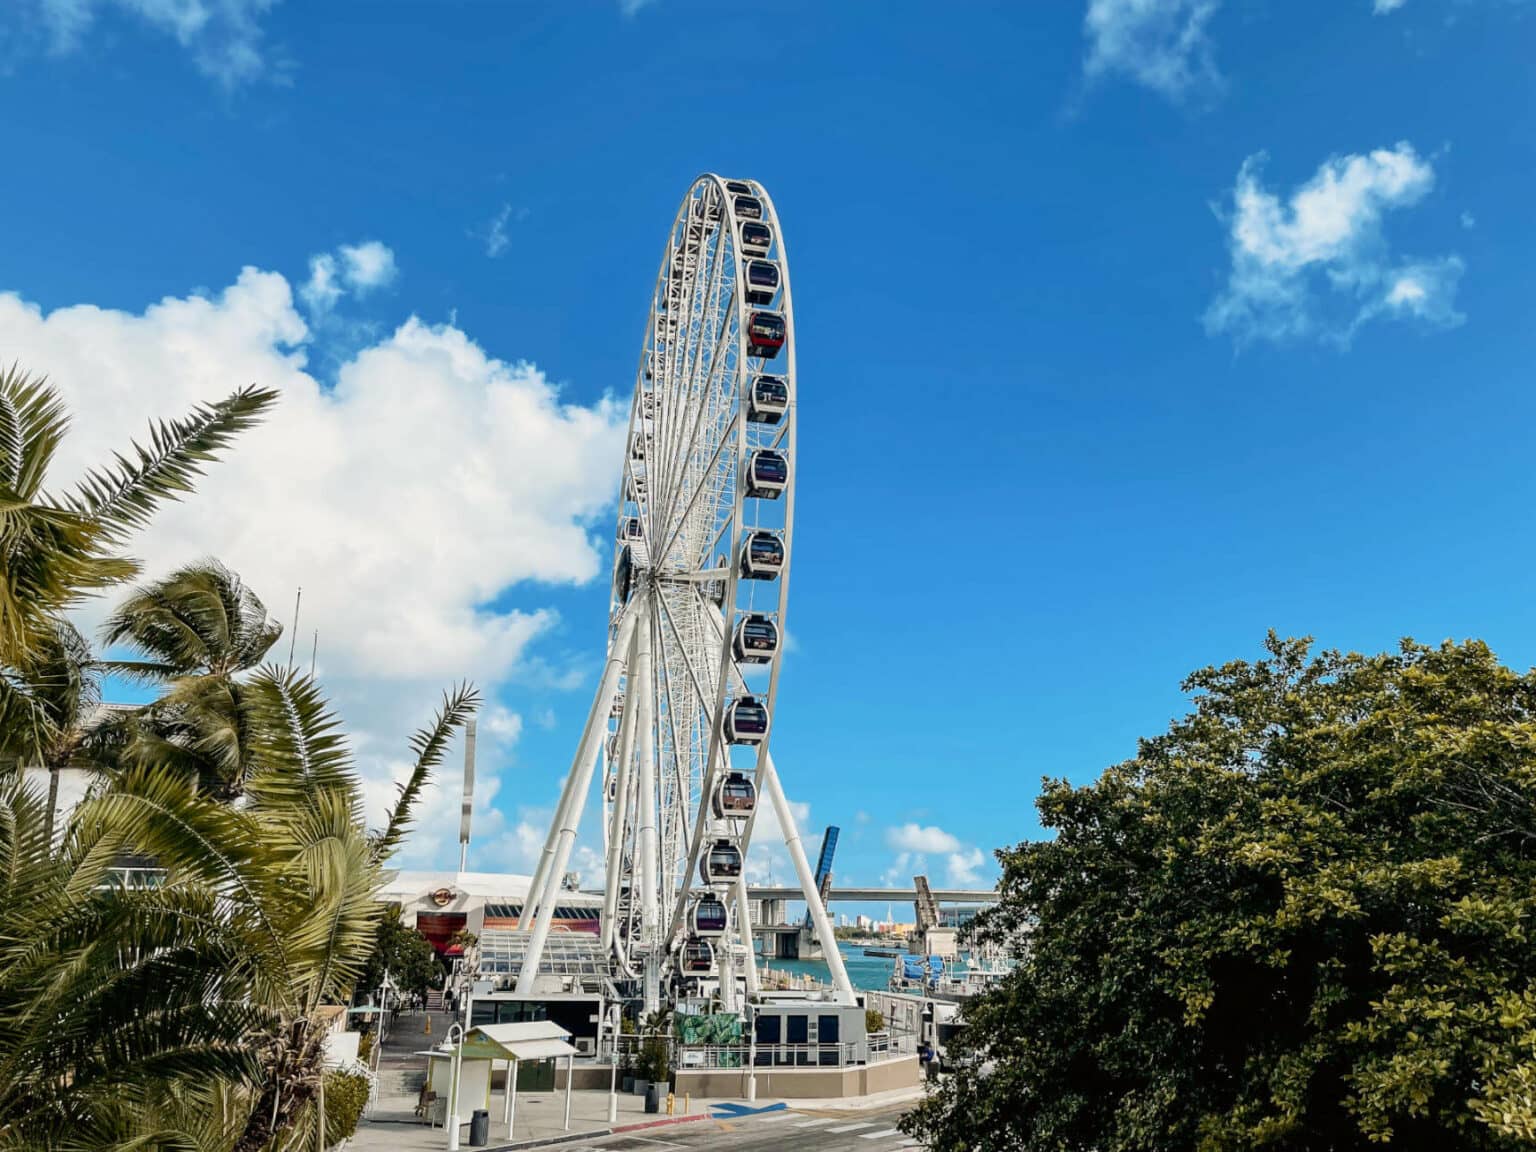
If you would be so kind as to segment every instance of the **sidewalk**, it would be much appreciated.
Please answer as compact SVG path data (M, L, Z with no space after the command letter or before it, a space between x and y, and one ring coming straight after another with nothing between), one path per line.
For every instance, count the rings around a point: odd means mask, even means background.
M574 1092L571 1097L571 1127L565 1128L565 1095L562 1090L519 1093L516 1103L515 1132L509 1141L499 1091L492 1098L489 1150L591 1136L654 1123L708 1121L709 1105L726 1101L694 1100L689 1103L690 1114L684 1115L685 1101L680 1096L675 1102L676 1116L644 1113L644 1097L619 1094L616 1123L608 1123L609 1094L587 1090ZM440 1152L447 1147L447 1134L443 1127L430 1127L414 1116L415 1097L381 1097L369 1117L361 1122L348 1148L360 1152ZM462 1117L461 1147L468 1148L468 1114ZM766 1101L745 1107L764 1108Z

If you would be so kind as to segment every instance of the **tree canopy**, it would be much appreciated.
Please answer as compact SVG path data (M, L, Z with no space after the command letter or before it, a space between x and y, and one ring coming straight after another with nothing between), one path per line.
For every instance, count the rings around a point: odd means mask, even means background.
M1266 658L1197 671L1184 685L1196 695L1194 711L1087 787L1047 780L1037 808L1055 838L1000 851L1002 903L980 924L982 938L1012 943L1022 960L999 987L967 1005L950 1058L960 1066L905 1123L937 1152L965 1149L1180 1150L1506 1149L1536 1143L1536 810L1536 675L1506 669L1483 643L1403 644L1396 654L1310 654L1309 642L1269 637Z

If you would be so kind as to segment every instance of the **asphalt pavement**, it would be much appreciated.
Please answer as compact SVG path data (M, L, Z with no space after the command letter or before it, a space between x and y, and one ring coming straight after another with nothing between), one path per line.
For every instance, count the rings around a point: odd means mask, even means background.
M667 1152L679 1149L728 1149L755 1152L893 1152L923 1148L919 1142L904 1135L895 1127L907 1107L865 1111L819 1111L806 1106L620 1134L562 1145L559 1152Z

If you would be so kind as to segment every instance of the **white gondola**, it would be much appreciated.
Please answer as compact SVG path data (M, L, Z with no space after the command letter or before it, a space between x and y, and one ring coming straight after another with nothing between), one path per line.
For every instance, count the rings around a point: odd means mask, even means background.
M687 975L701 976L710 974L714 970L715 953L714 946L706 939L689 939L682 948L679 963L680 970Z
M767 255L773 243L773 232L770 225L762 221L750 220L741 223L739 245L742 254L747 257L763 257Z
M768 499L777 499L787 487L789 475L788 461L782 453L767 449L754 450L748 459L743 480L743 492L749 497Z
M700 863L700 872L704 883L712 885L732 883L742 874L742 856L738 847L729 839L718 839L703 853Z
M777 578L783 571L785 560L785 551L782 540L777 533L765 530L754 530L743 544L738 567L738 574L742 579L771 580Z
M765 704L753 696L741 696L726 705L723 720L723 734L729 743L735 745L755 745L761 743L768 731L769 715Z
M712 894L706 894L696 899L689 912L689 922L692 935L699 938L716 938L724 935L728 927L728 915L726 906L719 898Z
M734 195L755 195L755 190L749 183L741 181L731 180L726 182L725 186L728 192Z
M784 380L777 376L758 375L754 378L749 396L748 407L748 419L752 422L764 424L779 424L788 408L788 389Z
M640 540L643 535L642 523L639 517L632 516L622 518L619 522L617 537L618 541Z
M769 664L777 653L779 646L779 630L774 620L764 614L750 614L743 617L737 624L733 634L733 652L737 663Z
M711 800L711 809L717 819L745 819L753 814L756 803L756 788L750 777L743 773L732 771L724 776L716 785Z
M780 277L778 265L772 261L764 259L750 259L743 262L742 276L745 298L749 304L769 305L780 288Z
M740 220L761 221L764 215L762 203L756 196L748 195L735 195L733 199L733 208L736 218Z
M754 311L749 314L747 332L748 356L770 359L777 356L785 343L787 330L783 316L779 312L765 311Z
M646 437L641 433L636 433L631 440L631 458L634 460L643 460L646 455Z

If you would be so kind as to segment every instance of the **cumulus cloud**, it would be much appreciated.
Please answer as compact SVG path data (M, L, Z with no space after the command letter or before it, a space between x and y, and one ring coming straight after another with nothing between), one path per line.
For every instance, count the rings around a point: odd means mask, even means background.
M72 410L74 424L52 473L56 491L140 432L151 417L171 417L250 382L278 389L282 398L266 423L244 437L183 502L169 505L132 545L151 577L210 554L231 565L287 624L296 587L304 587L298 651L307 651L318 629L319 672L350 729L376 821L407 768L405 738L428 718L442 688L467 677L485 688L475 840L497 859L520 863L545 834L536 817L493 814L500 771L510 760L524 721L498 701L497 688L532 663L524 653L558 618L527 584L580 584L598 575L603 559L588 526L612 498L612 475L623 446L624 415L612 400L573 405L536 365L494 357L459 328L410 319L344 360L331 387L305 370L313 338L283 275L248 267L219 294L165 299L136 313L80 304L47 312L15 293L0 293L0 344L25 367L48 375ZM456 859L459 762L450 760L405 859L444 864ZM347 284L382 283L390 262L371 259L361 244L354 259L340 253L337 268ZM86 613L99 622L105 604Z
M929 875L930 856L942 858L945 871L944 882L950 886L969 887L987 883L980 872L988 859L981 850L938 826L924 826L914 822L887 829L885 837L887 846L898 851L891 864L882 875L882 883L891 886L906 886L915 875Z
M1213 46L1206 29L1220 5L1220 0L1089 0L1083 25L1089 46L1083 69L1090 78L1120 73L1169 98L1180 99L1196 91L1216 89L1221 79L1214 63Z
M937 826L921 826L913 822L887 829L886 838L887 845L901 851L917 853L934 853L953 852L961 849L961 840Z
M267 69L262 50L261 20L280 0L17 0L11 19L42 29L52 51L63 55L80 49L102 13L112 12L129 18L154 32L172 37L188 52L198 71L230 87L256 78Z
M299 292L312 314L325 314L348 292L362 297L393 282L398 272L393 251L379 241L372 240L356 245L341 245L335 251L317 254L310 258L310 276Z
M1228 224L1231 268L1227 286L1207 310L1205 321L1209 331L1228 333L1241 344L1259 338L1275 340L1314 336L1346 343L1362 323L1377 317L1412 318L1433 326L1451 326L1464 320L1455 308L1455 294L1464 265L1454 254L1428 259L1399 258L1392 252L1382 228L1384 214L1418 204L1434 186L1434 167L1406 142L1365 154L1329 158L1312 178L1284 199L1264 187L1261 178L1264 154L1251 157L1241 167L1233 193Z

